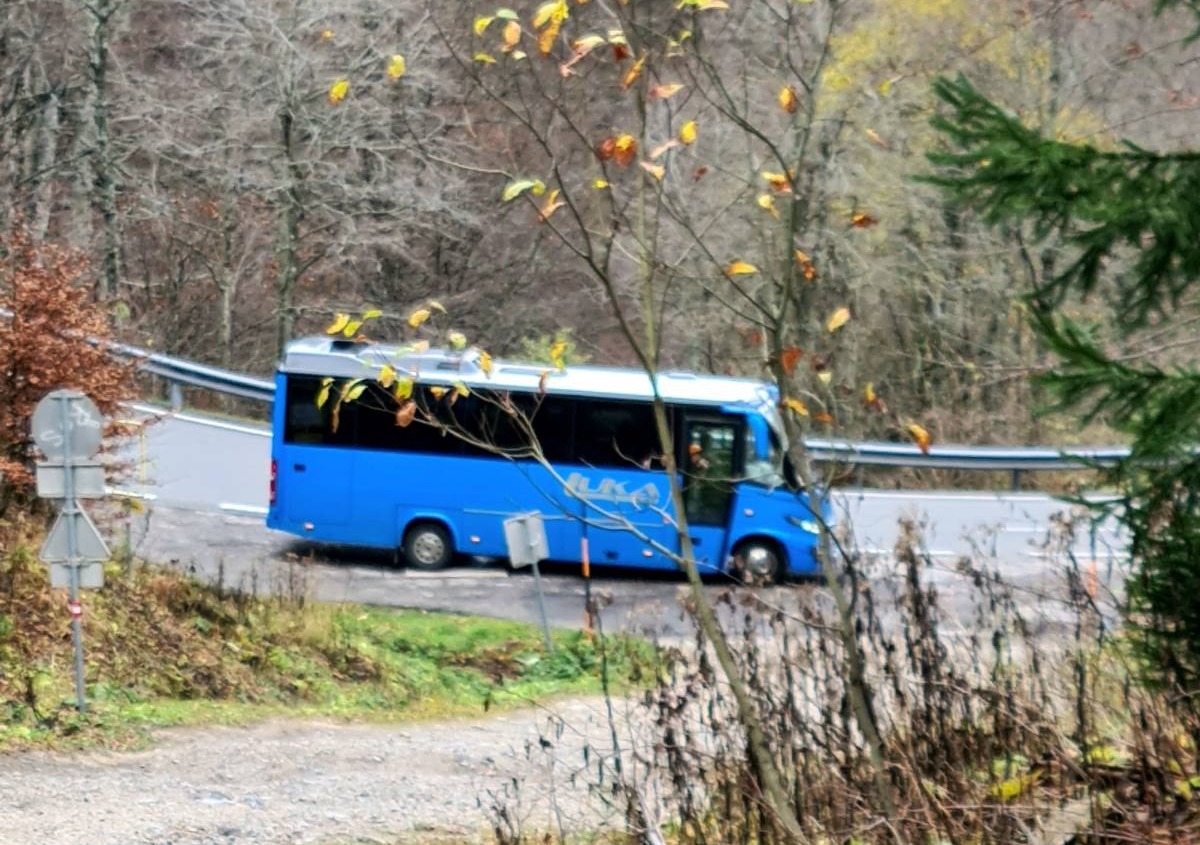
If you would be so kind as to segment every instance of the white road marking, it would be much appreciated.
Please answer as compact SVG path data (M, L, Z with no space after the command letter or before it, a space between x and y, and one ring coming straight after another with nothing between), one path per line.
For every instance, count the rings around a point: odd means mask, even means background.
M219 503L218 506L221 510L226 512L259 515L265 516L268 512L268 508L263 506L250 505L237 503Z

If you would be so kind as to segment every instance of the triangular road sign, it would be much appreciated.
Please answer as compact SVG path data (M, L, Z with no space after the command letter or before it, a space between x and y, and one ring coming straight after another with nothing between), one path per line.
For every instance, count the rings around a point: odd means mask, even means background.
M78 510L73 513L60 512L41 552L41 560L48 562L69 562L69 527L74 521L75 537L75 561L107 561L110 556L109 550L95 526L85 512Z

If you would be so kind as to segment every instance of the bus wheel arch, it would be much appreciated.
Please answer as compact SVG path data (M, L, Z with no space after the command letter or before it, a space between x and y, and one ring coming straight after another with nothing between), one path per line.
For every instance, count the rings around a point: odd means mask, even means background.
M744 581L751 584L762 585L782 583L785 578L787 570L787 556L782 544L777 540L768 536L752 535L740 539L734 547L733 555L733 564L736 571Z
M408 567L421 570L432 571L446 568L453 559L455 552L453 537L447 525L435 519L418 519L411 522L404 532L400 555Z

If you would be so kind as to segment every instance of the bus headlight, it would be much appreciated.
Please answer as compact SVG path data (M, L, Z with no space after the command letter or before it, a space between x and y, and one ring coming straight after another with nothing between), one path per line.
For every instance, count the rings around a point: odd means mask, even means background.
M797 522L798 526L805 532L816 535L820 533L820 526L816 521L809 519L804 519Z

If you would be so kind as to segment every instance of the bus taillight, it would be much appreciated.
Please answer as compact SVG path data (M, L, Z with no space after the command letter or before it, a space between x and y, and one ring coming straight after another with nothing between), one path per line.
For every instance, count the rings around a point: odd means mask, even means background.
M277 461L272 459L270 467L269 494L269 502L270 506L274 506L276 502L277 490Z

